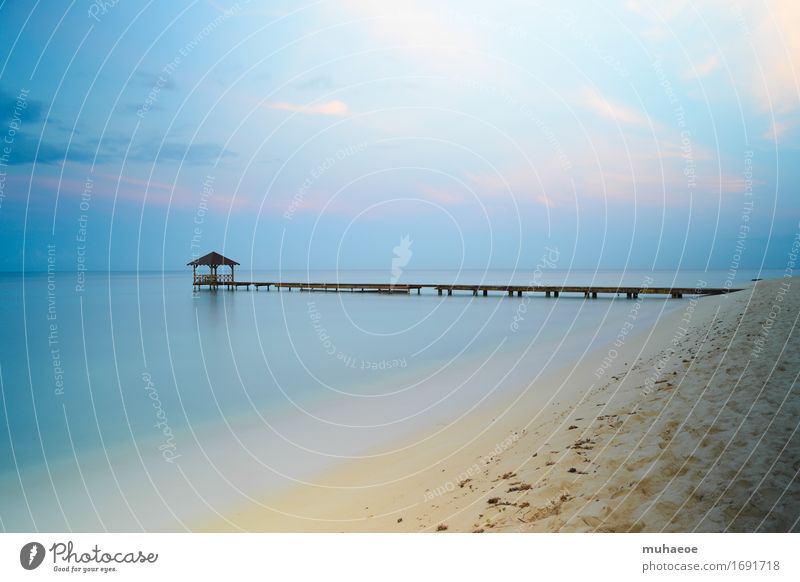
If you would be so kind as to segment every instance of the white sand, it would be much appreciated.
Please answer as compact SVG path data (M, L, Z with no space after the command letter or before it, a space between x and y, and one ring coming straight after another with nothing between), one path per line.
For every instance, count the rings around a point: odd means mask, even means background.
M241 507L222 520L197 526L201 530L304 531L677 531L797 531L800 512L800 437L797 433L800 404L797 381L800 370L800 340L795 329L800 307L800 289L789 279L762 282L736 294L683 301L680 309L663 318L655 328L627 336L624 345L604 347L578 365L548 379L557 388L557 401L547 401L542 391L528 391L517 401L438 429L435 439L426 434L369 458L343 462L310 484ZM617 350L607 373L599 380L594 373L611 348Z

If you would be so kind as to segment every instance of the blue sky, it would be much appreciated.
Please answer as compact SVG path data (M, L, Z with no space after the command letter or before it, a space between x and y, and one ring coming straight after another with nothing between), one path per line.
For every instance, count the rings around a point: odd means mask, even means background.
M463 2L238 2L120 2L4 2L0 7L0 102L2 106L0 185L0 270L45 269L49 245L55 245L58 270L73 270L80 254L90 269L177 269L198 253L217 250L255 268L388 268L394 247L407 234L413 241L412 268L533 268L546 247L558 247L566 268L727 268L743 244L742 265L782 268L799 223L800 57L800 9L792 2L652 2Z

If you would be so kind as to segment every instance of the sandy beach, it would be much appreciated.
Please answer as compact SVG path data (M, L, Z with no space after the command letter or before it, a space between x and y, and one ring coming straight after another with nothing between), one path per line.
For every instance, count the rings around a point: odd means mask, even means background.
M457 532L796 531L800 493L800 438L797 434L800 340L795 329L800 306L800 290L788 279L756 282L743 291L724 296L685 299L650 329L621 329L617 340L546 380L551 390L525 390L513 402L470 416L363 459L342 462L315 481L237 508L223 519L197 525L204 531L444 531Z

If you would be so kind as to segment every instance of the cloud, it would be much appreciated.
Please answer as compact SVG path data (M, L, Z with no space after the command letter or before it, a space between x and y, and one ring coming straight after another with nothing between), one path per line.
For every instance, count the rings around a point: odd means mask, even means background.
M136 115L142 111L142 102L137 102L124 105L125 110L127 110L131 114ZM154 111L167 111L167 109L156 102L147 105L147 113Z
M719 63L719 56L713 54L703 60L692 64L691 70L687 72L686 77L688 79L700 79L708 75L718 67Z
M796 111L800 105L800 80L797 75L800 70L800 37L796 30L800 17L800 4L793 0L776 0L764 6L744 4L749 21L755 22L752 33L754 54L751 60L751 91L758 107L763 111L773 111L780 114Z
M34 163L47 165L68 162L104 164L121 162L131 138L125 135L110 135L105 137L101 144L94 142L72 142L67 150L67 144L36 139L20 132L15 137L7 165L21 165ZM135 144L128 153L127 157L129 161L152 163L157 160L161 163L168 162L180 162L191 165L208 165L216 163L221 159L236 157L234 152L212 143L168 143L161 145L160 141L152 140Z
M65 143L54 143L36 139L26 134L18 133L10 147L12 152L9 156L8 165L23 165L35 162L39 164L53 164L65 161L84 162L91 162L95 157L96 149L90 146L72 143L68 151Z
M149 89L157 86L161 90L168 91L177 89L173 78L162 73L149 73L141 70L135 72L134 76L142 87Z
M778 124L771 126L762 136L773 141L785 131L787 117L800 111L800 36L795 32L800 18L800 4L795 0L775 0L765 3L756 3L745 0L700 0L659 3L647 3L630 0L626 6L641 18L641 31L655 53L661 52L671 57L672 71L682 71L685 79L697 79L709 74L721 65L727 68L732 85L726 92L709 96L718 100L736 97L742 94L754 113L769 114L779 119ZM709 33L704 35L697 33L697 23L701 18ZM664 33L659 35L649 34L654 28ZM710 55L698 60L695 55ZM713 40L713 48L708 45Z
M687 9L692 6L692 0L672 0L669 2L643 2L635 0L630 0L625 4L628 9L640 15L662 23L668 24L676 19L680 16L682 20L693 20L693 13Z
M667 197L666 204L682 205L690 193L703 199L712 198L716 195L741 194L747 188L747 182L743 176L730 173L720 173L718 168L704 166L698 170L698 175L690 181L684 173L685 168L675 164L659 168L654 166L649 167L639 164L632 169L610 162L603 165L600 172L593 176L587 176L584 183L588 188L584 194L588 197L604 197L611 199L634 200L641 203L647 202L661 205L663 196ZM762 185L764 181L753 181L753 185Z
M776 142L778 141L780 137L784 135L790 127L788 123L777 121L773 121L769 129L761 136L765 139Z
M359 16L370 19L369 31L381 40L393 46L404 46L455 47L463 49L472 49L477 48L476 38L466 29L457 25L456 12L449 13L437 9L428 3L410 0L387 9L386 7L368 2L352 1L345 3Z
M443 206L450 206L464 203L465 199L463 197L456 193L447 189L426 186L421 189L425 198Z
M196 210L200 202L204 203L211 209L222 212L254 211L257 207L257 201L246 196L231 194L223 188L215 188L212 194L201 197L201 190L194 185L183 184L176 181L163 181L125 174L101 173L92 174L94 181L93 191L97 197L107 200L115 199L140 204L146 201L147 206L171 207ZM27 176L15 176L10 179L21 190L31 188L33 201L51 200L57 191L65 202L67 198L79 199L86 189L86 180L82 178L41 175L36 175L31 178Z
M466 179L481 200L490 204L514 203L519 206L531 202L548 207L571 203L572 199L572 190L569 177L557 158L538 158L535 167L525 165L504 167L499 172L485 173L467 173Z
M338 100L329 101L305 105L282 102L266 103L265 107L270 109L279 110L312 115L345 116L349 114L349 109L346 103Z
M651 126L650 118L642 112L622 104L613 102L609 100L596 91L589 89L585 94L579 104L591 110L608 119L620 124L626 125Z
M39 122L44 120L44 104L40 101L31 98L26 94L21 94L19 97L0 89L0 121L3 127L8 127L13 118L19 118L22 125Z
M746 190L748 183L744 174L745 166L741 159L725 159L715 156L696 155L694 148L689 156L660 157L651 155L653 150L661 146L661 142L654 142L649 147L643 142L629 148L624 148L615 143L609 143L600 151L597 161L577 160L580 197L604 197L610 199L634 201L638 203L674 206L686 205L689 196L695 196L698 203L717 200L720 196L740 194ZM764 185L763 180L753 180L749 185L754 187Z
M465 58L467 53L479 53L486 49L476 31L476 19L461 7L446 9L436 3L412 0L390 4L360 0L345 0L335 4L337 20L344 10L351 19L364 21L363 28L375 42L392 49L392 56L399 56L412 62L421 70L430 71L451 75L457 72L475 74L477 70L484 74L497 74L496 66L474 58Z
M163 145L159 148L143 146L136 149L135 153L129 156L130 159L149 162L156 160L160 162L167 161L177 161L193 165L210 165L224 158L235 157L235 153L216 144L208 143L172 143Z
M331 88L334 84L332 78L326 75L317 75L301 81L295 84L295 88L302 90L318 90Z

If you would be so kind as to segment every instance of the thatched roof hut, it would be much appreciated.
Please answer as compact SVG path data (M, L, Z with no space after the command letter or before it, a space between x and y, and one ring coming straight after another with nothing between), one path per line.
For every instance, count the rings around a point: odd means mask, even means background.
M221 265L232 266L237 266L241 264L214 251L188 263L186 265L195 267L203 265L201 266L217 267Z
M216 287L221 283L231 285L234 281L234 269L239 263L216 252L212 252L186 264L193 267L193 285L197 286L207 284L211 287ZM210 269L210 274L206 275L198 275L196 271L198 266L208 266ZM230 269L230 275L217 275L217 268L220 266L228 266Z

